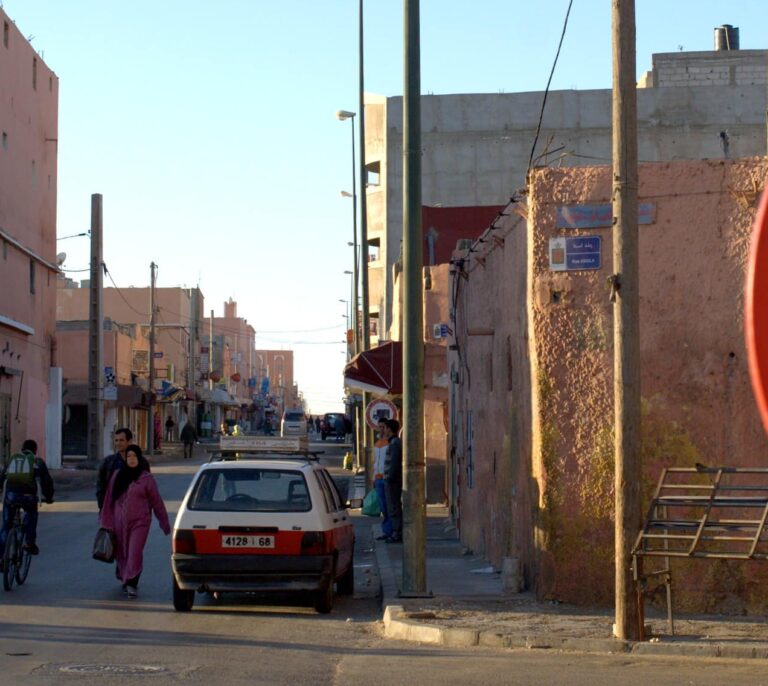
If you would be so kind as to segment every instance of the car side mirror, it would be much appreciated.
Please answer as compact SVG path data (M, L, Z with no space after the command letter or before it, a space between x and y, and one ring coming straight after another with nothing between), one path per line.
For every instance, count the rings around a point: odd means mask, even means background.
M354 498L347 500L346 505L347 509L358 509L362 508L363 502L363 498Z

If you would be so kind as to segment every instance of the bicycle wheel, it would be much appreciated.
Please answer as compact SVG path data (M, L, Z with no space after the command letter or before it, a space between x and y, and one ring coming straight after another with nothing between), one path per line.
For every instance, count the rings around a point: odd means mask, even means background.
M24 544L26 541L26 537L22 533L17 540L17 553L18 565L16 573L16 581L18 585L22 585L26 581L31 563L32 556L30 552L24 548Z
M6 591L10 591L16 579L18 568L18 553L17 555L18 540L16 534L16 529L12 528L7 534L3 557L3 586Z

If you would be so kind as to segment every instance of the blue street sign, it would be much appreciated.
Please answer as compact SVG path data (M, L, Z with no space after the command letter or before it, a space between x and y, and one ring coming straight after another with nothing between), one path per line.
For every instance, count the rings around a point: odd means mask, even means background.
M550 239L549 245L550 251L550 270L557 271L597 270L601 268L601 236L582 236L581 237L567 238L559 237Z

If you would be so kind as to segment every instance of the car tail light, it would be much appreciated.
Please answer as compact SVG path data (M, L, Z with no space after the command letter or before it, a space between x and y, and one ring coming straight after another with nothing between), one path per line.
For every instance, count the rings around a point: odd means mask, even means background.
M190 554L194 554L196 551L196 545L193 531L189 530L175 530L173 537L173 553Z
M301 554L323 554L326 552L325 537L324 533L319 531L308 531L303 534L301 545Z

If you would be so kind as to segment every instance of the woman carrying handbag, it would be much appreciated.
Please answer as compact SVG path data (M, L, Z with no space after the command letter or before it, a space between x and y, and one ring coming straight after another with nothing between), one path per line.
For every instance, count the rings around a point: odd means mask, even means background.
M117 567L116 573L128 598L136 598L139 579L143 568L143 551L150 528L153 511L163 532L168 535L171 529L166 509L147 461L138 445L130 445L126 450L126 463L113 474L108 487L100 517L100 525L114 533L114 550Z

